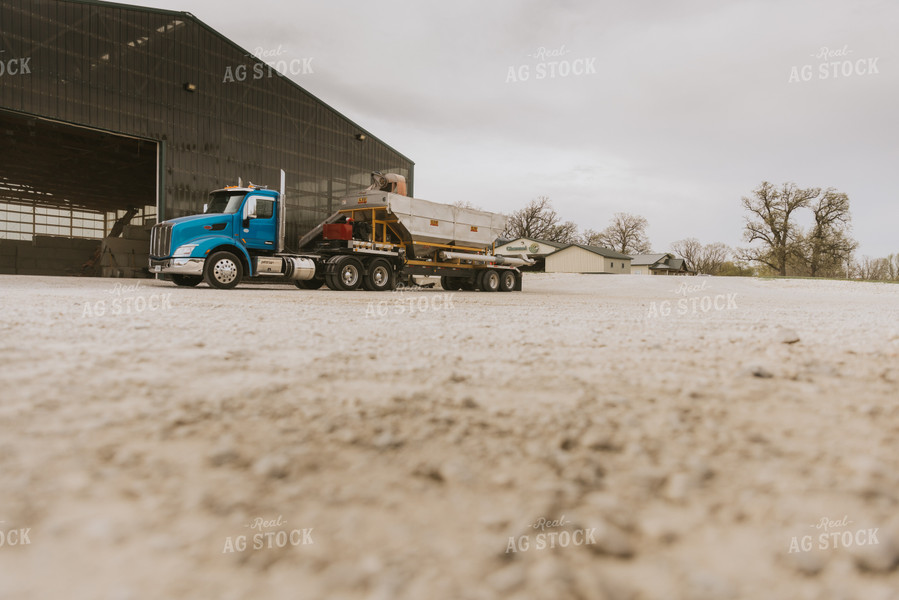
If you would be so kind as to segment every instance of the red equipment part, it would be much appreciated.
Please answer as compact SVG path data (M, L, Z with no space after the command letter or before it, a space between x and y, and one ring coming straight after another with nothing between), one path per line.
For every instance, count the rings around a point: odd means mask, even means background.
M353 231L352 224L340 223L335 224L323 224L323 238L326 240L349 240L353 239Z

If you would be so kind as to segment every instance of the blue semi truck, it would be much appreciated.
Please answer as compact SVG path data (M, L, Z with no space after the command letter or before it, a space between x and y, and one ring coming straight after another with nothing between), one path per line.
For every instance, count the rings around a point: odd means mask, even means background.
M284 176L282 171L281 192L254 185L226 187L212 192L203 213L164 221L152 227L149 266L151 273L167 275L177 286L195 286L205 281L211 287L225 289L236 287L244 278L286 278L302 289L318 289L324 285L335 290L391 290L400 282L407 282L415 275L439 276L445 290L517 291L521 289L520 266L532 263L526 256L494 256L494 242L506 224L502 215L406 197L404 177L394 174L373 173L370 188L343 198L339 209L297 241L296 249L288 249L285 242L286 206L283 200Z

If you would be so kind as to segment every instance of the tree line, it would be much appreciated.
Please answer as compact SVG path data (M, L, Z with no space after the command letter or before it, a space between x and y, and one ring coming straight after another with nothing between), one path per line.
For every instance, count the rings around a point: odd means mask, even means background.
M651 253L651 247L646 231L648 223L644 217L620 212L614 215L608 227L599 232L589 229L580 232L578 226L572 221L563 222L547 196L540 196L521 209L508 216L507 224L502 236L508 239L516 239L522 237L533 239L540 239L563 244L578 244L604 247L629 255Z
M759 265L760 274L899 281L899 256L892 254L884 258L873 258L866 256L856 260L855 253L859 244L851 235L851 220L850 201L848 195L833 188L801 188L791 181L777 186L764 180L750 195L742 197L741 202L747 214L744 219L744 240L753 245L737 250L737 257L741 260ZM809 217L810 225L803 227L797 222L797 217L804 214Z
M565 244L578 244L603 247L631 256L666 252L654 252L646 231L649 223L645 217L622 212L615 213L605 229L598 231L589 228L581 231L573 221L563 222L545 195L530 202L524 207L508 216L507 224L502 236L507 239L530 238ZM734 263L731 259L734 252L730 247L720 242L703 245L693 237L673 243L671 249L673 253L683 258L691 271L713 275L753 275L752 270Z
M671 245L670 252L684 259L690 271L703 274L748 276L761 275L824 277L841 277L868 280L899 280L899 254L892 254L884 258L854 257L859 243L852 238L849 196L833 188L800 188L794 183L774 184L764 181L748 195L740 199L746 213L742 235L749 246L735 249L720 242L705 244L693 237L678 240ZM644 217L623 212L615 213L605 230L581 230L575 222L562 220L546 196L540 196L509 216L503 237L510 239L526 238L605 247L631 256L654 253L646 231L648 223ZM798 220L803 214L811 224L804 228Z

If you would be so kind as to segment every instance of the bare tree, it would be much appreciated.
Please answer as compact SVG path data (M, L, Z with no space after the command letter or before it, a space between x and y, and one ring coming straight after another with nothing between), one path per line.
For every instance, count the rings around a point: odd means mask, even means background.
M580 237L578 234L578 227L573 221L567 221L563 223L554 225L544 239L555 242L565 244L576 243L580 241Z
M724 265L729 259L733 252L730 247L720 242L715 242L703 246L700 260L697 272L713 275L718 275Z
M899 254L891 254L886 257L887 265L887 275L890 281L899 281Z
M672 243L671 248L676 254L684 259L689 270L700 273L699 264L701 260L703 247L697 238L687 238L685 239L676 241Z
M829 187L818 199L816 203L811 206L814 222L807 234L803 235L797 245L797 252L809 275L813 277L821 275L835 275L851 258L858 245L849 235L851 217L848 196Z
M609 226L601 232L595 235L595 239L598 244L591 244L609 248L628 255L651 253L651 247L646 232L648 222L644 217L620 212L615 214Z
M581 243L585 245L592 246L601 246L602 243L600 239L602 232L599 232L592 229L585 229L583 233L580 238Z
M551 239L547 236L552 235L559 223L559 216L546 196L541 196L529 202L524 208L512 213L506 223L506 227L503 231L503 237L514 239L522 237L534 239Z
M697 238L689 238L672 243L672 250L678 255L685 259L688 268L697 273L717 275L726 261L730 258L732 251L730 247L720 242L711 243L707 245L702 245Z
M793 214L798 209L808 207L811 201L821 193L820 188L799 188L793 183L785 183L779 188L768 182L764 182L754 190L752 196L742 198L742 205L751 214L746 217L744 237L749 243L760 241L762 246L739 249L739 258L767 266L782 276L786 275L788 259L795 253L799 231L792 220Z
M721 276L735 276L750 277L757 276L757 270L752 267L747 263L738 260L736 261L725 261L720 268L717 274Z
M889 275L889 261L885 258L873 258L865 256L859 261L854 264L852 269L854 278L871 281L879 281L886 280Z
M459 200L451 204L455 207L465 209L469 209L474 210L483 211L482 207L475 205L469 201L465 200Z

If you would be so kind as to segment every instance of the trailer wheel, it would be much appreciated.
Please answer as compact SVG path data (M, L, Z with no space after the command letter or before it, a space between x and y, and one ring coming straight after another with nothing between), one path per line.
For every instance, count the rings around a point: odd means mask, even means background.
M388 261L382 258L373 259L367 267L363 281L364 288L371 291L388 291L394 289L395 285L395 275L393 267Z
M326 276L326 282L329 288L342 291L352 291L357 289L362 285L363 279L363 268L361 262L354 258L349 256L340 256L333 260L333 271Z
M222 251L214 254L205 261L204 276L206 283L212 287L223 289L231 289L237 286L241 282L243 268L239 259L232 253L226 251Z
M293 281L297 288L307 290L313 290L320 289L325 283L324 278L314 277L313 279L300 281Z
M196 276L173 274L175 275L171 275L171 279L177 286L190 287L195 287L203 281L203 276Z
M482 291L495 292L499 290L500 286L500 275L495 269L487 269L480 275L480 288Z
M463 286L462 278L457 277L445 276L441 276L440 283L441 281L441 286L444 290L449 291L459 290L463 289L462 284Z
M464 291L475 291L477 288L477 281L480 277L480 273L472 277L459 278L457 286L459 286L456 289Z
M513 271L509 270L505 270L500 273L500 282L499 291L506 292L513 291L516 289L517 279L517 274Z

